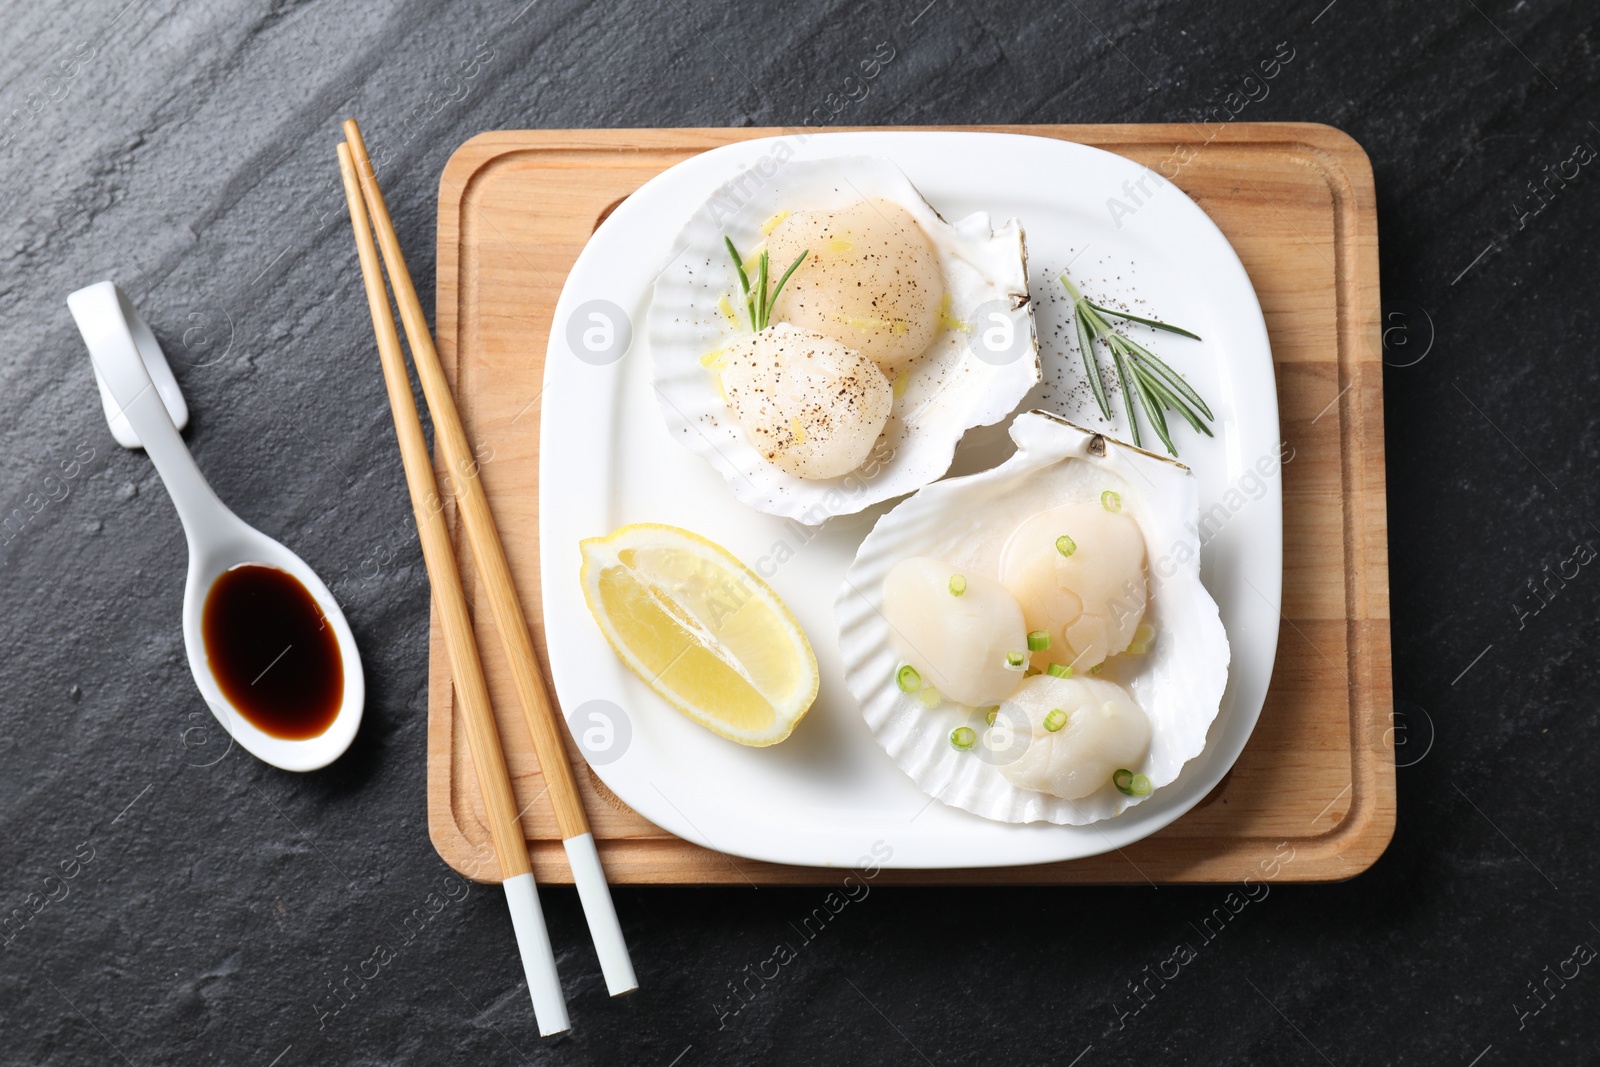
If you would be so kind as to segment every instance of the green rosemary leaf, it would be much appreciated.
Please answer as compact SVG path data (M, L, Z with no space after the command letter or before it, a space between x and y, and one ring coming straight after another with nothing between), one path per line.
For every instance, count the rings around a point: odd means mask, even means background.
M1108 320L1097 312L1087 300L1083 299L1078 303L1077 308L1091 330L1099 337L1106 337L1115 333L1114 327Z
M1172 441L1163 410L1161 398L1152 390L1142 374L1135 368L1134 379L1148 416L1154 429L1170 454L1176 458L1177 451ZM1130 365L1134 362L1129 358Z
M1129 359L1139 375L1150 387L1156 396L1162 400L1164 408L1182 408L1192 412L1193 408L1184 397L1174 391L1171 386L1144 361L1138 357L1136 353L1130 352Z
M748 296L751 292L748 278L743 266L743 261L730 238L725 236L725 245L735 266L742 293Z
M1100 313L1139 323L1197 340L1203 340L1200 336L1177 326L1156 320L1135 315L1128 312L1113 310L1085 301L1091 307Z
M1143 447L1136 410L1136 406L1143 403L1143 397L1137 387L1122 351L1115 341L1116 335L1112 334L1106 337L1121 384L1124 397L1128 407L1129 421L1133 442L1136 447Z
M1191 406L1173 394L1167 386L1147 369L1136 364L1136 372L1165 407L1177 412L1196 431L1210 436L1211 432L1201 421Z
M1094 356L1094 341L1105 341L1128 404L1128 426L1134 445L1144 446L1139 425L1140 414L1174 457L1178 452L1165 416L1173 410L1197 433L1216 438L1207 422L1216 419L1210 407L1185 377L1140 343L1117 331L1110 321L1118 318L1200 341L1200 336L1179 326L1101 306L1083 296L1063 269L1059 279L1072 300L1072 321L1094 399L1107 419L1112 418L1099 362Z
M1135 361L1135 371L1148 389L1165 408L1177 412L1196 432L1211 436L1211 432L1203 423L1194 409L1181 398L1173 394L1163 382L1147 368Z
M1180 412L1193 428L1208 437L1214 437L1213 432L1204 420L1212 417L1202 402L1199 412L1181 396L1175 395L1163 380L1147 368L1141 368L1149 375L1152 385L1158 387L1167 398L1167 406Z
M786 283L799 266L803 263L809 254L809 248L801 252L781 277L773 291L770 304L774 306Z
M1136 358L1149 365L1151 369L1165 379L1172 389L1187 400L1204 414L1207 419L1214 418L1213 414L1200 396L1184 378L1148 349L1131 339L1126 339Z
M1073 301L1074 326L1089 382L1104 417L1111 419L1110 407L1094 347L1095 340L1104 340L1113 360L1127 405L1129 428L1135 446L1143 447L1140 414L1173 457L1179 455L1170 433L1166 412L1173 410L1200 434L1215 436L1206 422L1215 418L1208 405L1186 379L1140 343L1116 331L1110 319L1123 319L1200 341L1199 335L1167 323L1107 308L1089 301L1076 287L1065 272L1058 277Z
M758 316L754 294L751 289L748 277L743 265L743 260L730 238L725 235L725 245L733 261L740 284L752 331L759 331L760 327L757 323Z
M1112 417L1108 398L1093 347L1093 336L1082 317L1075 313L1074 318L1080 350L1091 389L1104 418L1110 421Z
M760 255L759 261L757 287L759 306L759 324L756 328L758 332L766 328L770 315L770 309L768 301L768 283L769 257L767 251L763 250Z

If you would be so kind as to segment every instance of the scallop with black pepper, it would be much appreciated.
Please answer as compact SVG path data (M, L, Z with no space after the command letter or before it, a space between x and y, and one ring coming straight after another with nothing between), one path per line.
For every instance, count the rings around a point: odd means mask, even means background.
M743 335L727 347L720 362L722 387L728 401L760 455L785 472L805 479L824 479L842 476L865 463L889 418L893 401L892 385L871 360L834 339L781 322L753 334Z

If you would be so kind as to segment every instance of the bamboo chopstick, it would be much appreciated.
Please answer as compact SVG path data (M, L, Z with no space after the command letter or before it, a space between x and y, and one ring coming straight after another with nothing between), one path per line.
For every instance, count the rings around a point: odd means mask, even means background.
M445 463L457 486L457 497L469 544L480 573L531 735L609 993L615 996L637 989L637 982L563 740L564 727L546 689L498 531L483 488L476 459L455 404L357 123L349 118L343 125L406 334Z
M348 145L338 145L338 156L391 408L424 557L443 626L454 685L462 707L471 756L481 792L540 1032L546 1036L569 1029L569 1022L546 926L538 901L526 845L449 536L442 513L436 506L437 486L385 288L355 165Z

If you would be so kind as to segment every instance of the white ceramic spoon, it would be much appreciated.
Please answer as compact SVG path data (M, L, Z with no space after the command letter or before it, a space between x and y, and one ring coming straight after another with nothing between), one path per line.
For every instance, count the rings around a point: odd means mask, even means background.
M240 520L215 495L184 445L162 393L177 395L175 381L169 390L158 390L150 370L172 377L155 339L126 296L113 282L104 281L70 294L67 302L90 352L102 388L127 422L121 428L113 416L113 429L131 430L133 441L118 432L119 442L142 446L165 484L185 531L189 555L183 610L183 630L189 665L195 681L211 711L231 737L259 759L288 771L310 771L326 766L346 750L357 732L364 708L364 676L359 654L345 617L332 594L308 565L283 545ZM227 570L245 564L263 564L289 573L312 595L337 638L344 674L342 703L331 725L319 736L301 740L286 740L264 733L237 711L223 694L208 665L201 625L204 602L215 579Z

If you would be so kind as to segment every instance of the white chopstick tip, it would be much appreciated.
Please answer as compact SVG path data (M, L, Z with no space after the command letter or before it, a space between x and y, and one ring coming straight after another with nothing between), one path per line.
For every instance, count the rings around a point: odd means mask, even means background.
M638 983L599 858L593 834L588 832L565 839L564 846L610 996L615 997L637 991Z
M570 1023L551 945L532 874L525 873L506 879L503 884L538 1026L542 1037L570 1030Z

